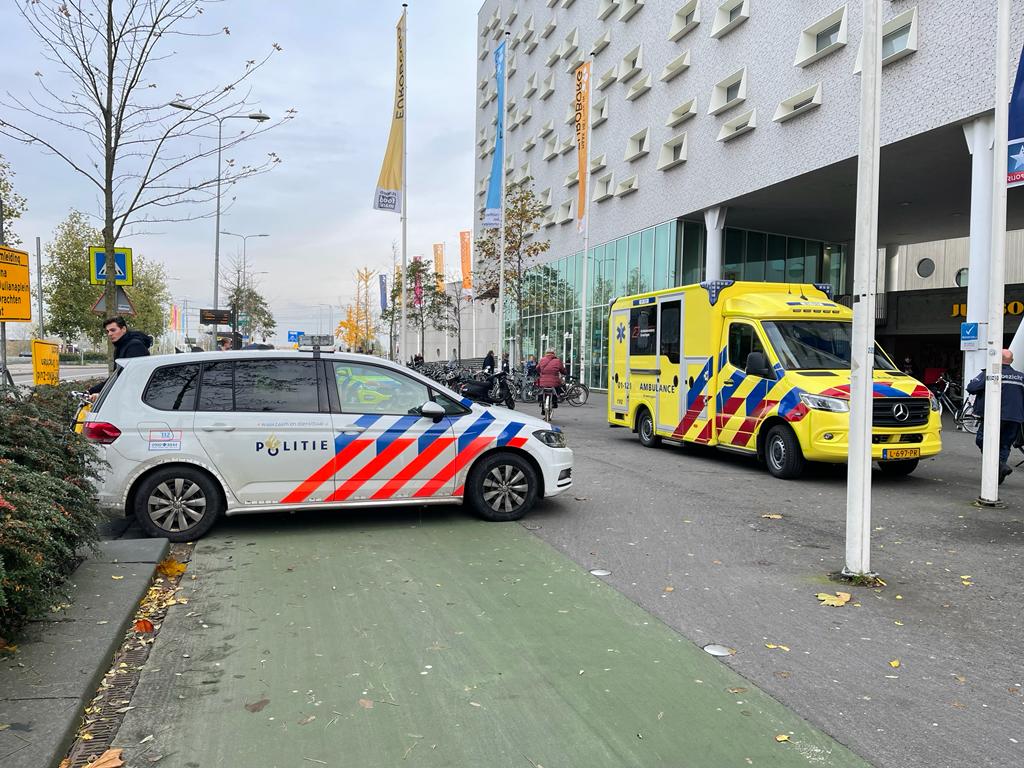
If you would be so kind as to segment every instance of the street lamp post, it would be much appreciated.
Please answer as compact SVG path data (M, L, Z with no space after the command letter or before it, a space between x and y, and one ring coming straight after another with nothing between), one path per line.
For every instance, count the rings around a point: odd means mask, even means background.
M242 277L242 284L245 288L247 284L247 261L246 242L248 238L255 237L269 237L269 234L251 234L243 235L226 231L220 231L220 234L241 237L243 244Z
M222 168L221 156L222 152L222 131L223 121L229 119L248 119L263 123L271 118L261 111L243 115L220 115L196 108L183 102L175 101L168 105L174 108L197 113L216 119L218 126L217 159L216 225L213 300L214 309L219 309L219 254Z

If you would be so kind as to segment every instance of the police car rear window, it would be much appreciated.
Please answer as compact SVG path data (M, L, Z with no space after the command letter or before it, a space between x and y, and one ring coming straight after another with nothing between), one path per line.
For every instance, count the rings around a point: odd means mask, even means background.
M155 409L166 411L191 411L195 409L195 401L198 388L200 368L198 363L190 364L167 366L156 369L151 376L143 395L143 402Z

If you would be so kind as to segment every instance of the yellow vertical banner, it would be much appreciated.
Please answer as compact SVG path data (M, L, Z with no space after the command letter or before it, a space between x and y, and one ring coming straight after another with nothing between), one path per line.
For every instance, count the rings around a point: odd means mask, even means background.
M396 28L397 46L397 58L393 118L384 159L378 181L373 205L374 209L403 213L403 170L405 109L406 53L405 27L406 15L404 10Z
M575 70L574 118L578 160L578 190L577 221L578 231L582 232L585 224L587 197L589 185L588 180L589 103L590 97L590 77L591 61L586 61Z
M462 273L462 285L464 296L472 296L472 246L471 231L460 231L460 250Z
M434 265L434 269L437 276L437 292L444 292L444 243L438 243L433 245Z

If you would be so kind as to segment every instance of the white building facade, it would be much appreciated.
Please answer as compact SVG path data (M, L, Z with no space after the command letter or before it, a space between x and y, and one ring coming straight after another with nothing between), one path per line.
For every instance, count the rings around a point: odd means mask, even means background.
M592 60L590 223L588 273L587 382L599 387L606 380L606 306L613 296L695 282L709 277L829 283L837 295L849 292L852 270L859 101L860 3L810 0L487 0L478 12L475 200L477 237L496 138L495 48L506 38L508 70L505 170L511 184L528 179L547 207L541 232L552 246L534 281L543 287L523 313L524 342L516 357L552 347L579 355L584 241L575 226L578 178L572 111L574 70L585 60ZM994 97L995 3L965 3L948 0L884 0L879 246L881 267L880 286L912 287L911 245L970 236L972 174L978 174L965 136L978 121L990 120ZM1011 35L1011 65L1015 70L1024 36L1024 17L1015 13ZM1024 228L1024 206L1017 190L1011 190L1008 217L1010 229ZM1020 273L1020 238L1012 238L1008 273ZM880 318L879 335L886 337L885 318Z

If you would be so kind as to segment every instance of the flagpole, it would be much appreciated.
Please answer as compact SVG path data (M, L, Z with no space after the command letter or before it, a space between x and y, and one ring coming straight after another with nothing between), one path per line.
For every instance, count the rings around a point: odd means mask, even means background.
M407 354L407 298L406 294L407 256L407 220L408 216L407 173L407 146L408 104L409 99L407 58L408 34L408 18L407 14L408 4L403 2L403 15L405 19L404 41L402 69L405 80L403 91L404 98L402 128L403 135L402 142L402 210L401 214L402 248L401 300L399 358L400 363Z
M586 134L585 177L580 182L583 186L583 194L582 198L586 207L584 217L584 238L581 301L580 347L579 362L580 367L578 378L581 383L587 385L586 366L586 353L589 342L586 331L587 326L589 269L589 233L590 217L592 210L589 204L589 192L591 169L591 113L589 96L591 89L592 61L591 57L591 72L588 73L587 82L588 97L586 103L586 119L587 129Z
M505 161L507 122L505 114L500 114L499 119L501 127L501 134L500 138L501 148L499 184L500 202L499 245L499 278L498 301L498 360L500 361L505 350L505 240L506 194ZM501 112L506 112L508 69L506 60L502 67L502 91L505 96L499 106ZM507 58L508 52L507 44L510 33L505 31L505 55Z

